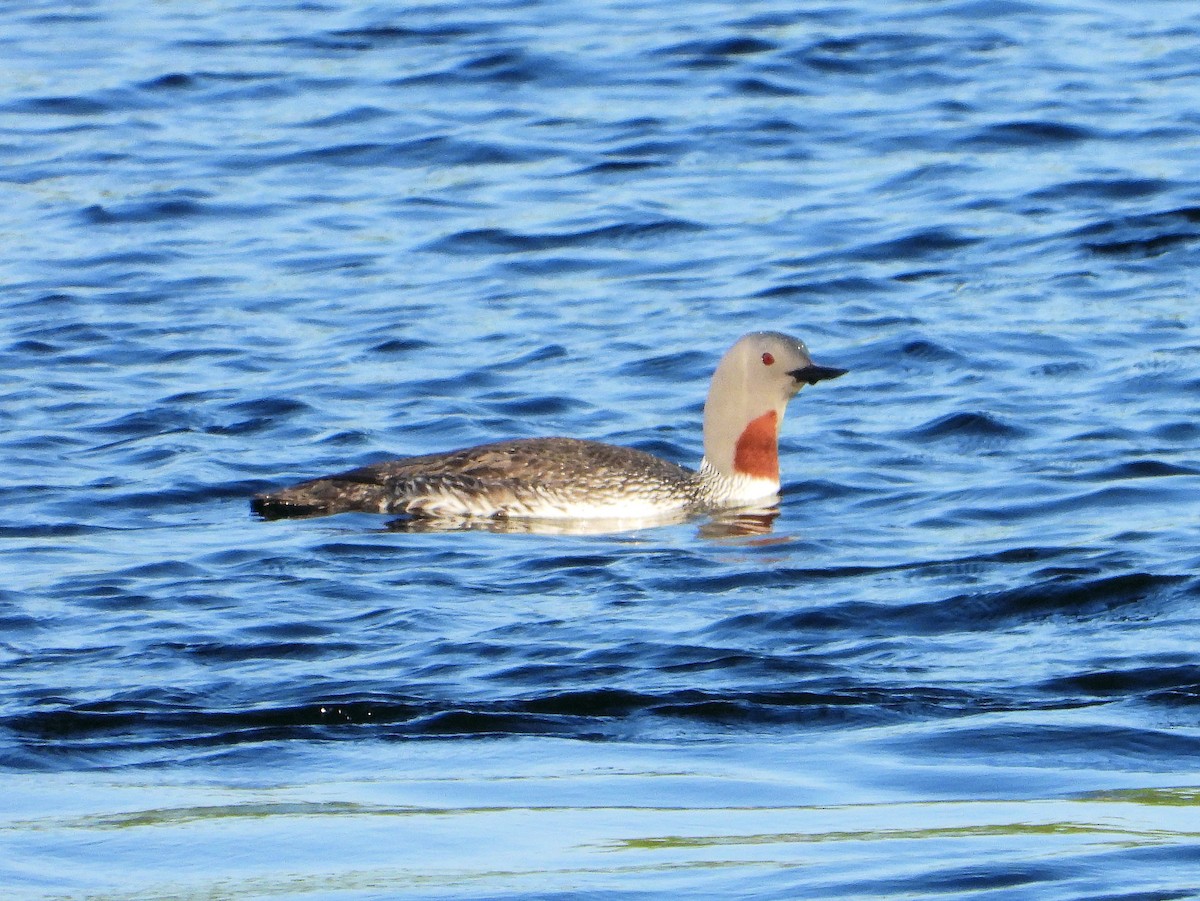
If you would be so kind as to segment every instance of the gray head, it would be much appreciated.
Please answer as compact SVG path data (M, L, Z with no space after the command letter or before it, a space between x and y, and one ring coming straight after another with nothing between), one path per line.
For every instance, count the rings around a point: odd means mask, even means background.
M755 332L743 336L727 351L714 372L704 412L704 453L709 464L728 477L742 476L773 481L777 486L779 482L777 440L787 403L803 386L843 375L847 370L813 364L804 342L780 332Z

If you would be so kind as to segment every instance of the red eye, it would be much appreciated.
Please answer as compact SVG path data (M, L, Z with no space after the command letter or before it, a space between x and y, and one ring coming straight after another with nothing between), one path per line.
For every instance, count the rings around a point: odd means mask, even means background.
M768 352L764 352L761 358L764 365L769 366L774 364L775 360L772 354Z

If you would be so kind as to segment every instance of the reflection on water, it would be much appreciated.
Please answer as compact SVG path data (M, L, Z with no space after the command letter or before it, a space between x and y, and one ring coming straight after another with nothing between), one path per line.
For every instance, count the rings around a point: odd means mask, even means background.
M698 532L700 537L713 540L740 538L769 535L773 530L774 524L781 512L777 502L769 507L731 511L716 515L700 525Z
M656 517L602 518L591 519L512 517L408 517L391 520L386 525L386 531L416 533L478 531L501 534L557 535L600 535L630 532L686 522L689 516L681 511Z
M252 898L361 892L370 897L536 898L609 890L614 879L630 878L646 897L702 897L783 899L958 897L1051 898L1192 898L1193 891L1135 892L1145 868L1177 888L1200 885L1195 789L1162 788L1049 797L956 799L949 783L936 799L827 803L840 767L862 763L841 757L819 739L805 748L804 766L789 772L783 764L797 755L783 746L767 751L778 778L758 792L742 780L766 762L759 747L746 749L739 762L673 765L671 748L581 743L540 755L536 739L497 745L432 741L407 748L403 767L387 743L341 746L299 785L287 777L243 784L206 783L192 768L150 774L116 771L92 789L97 807L80 809L73 780L49 778L38 793L22 785L7 796L0 827L20 852L33 853L51 837L63 858L52 878L61 891L45 897L165 898ZM198 833L224 848L236 845L236 880L210 866L178 867L175 859ZM41 888L47 877L27 868L6 889ZM138 861L136 868L87 867L88 858ZM1016 769L1004 777L1015 784L1023 775Z
M501 517L402 517L386 522L385 531L415 533L479 531L501 534L570 535L600 535L626 533L680 524L692 520L703 520L696 531L701 538L716 540L765 535L770 533L780 512L777 503L769 507L740 509L707 516L674 511L653 517L624 517L577 519L567 518Z

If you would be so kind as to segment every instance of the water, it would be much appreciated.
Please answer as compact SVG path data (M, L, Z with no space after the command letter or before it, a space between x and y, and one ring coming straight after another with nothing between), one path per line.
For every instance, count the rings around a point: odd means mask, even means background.
M0 883L11 898L755 897L1200 898L1197 547L1200 344L1194 333L1200 234L1198 13L1188 4L945 2L662 4L135 4L10 4L0 12L3 289L0 637ZM718 355L741 333L762 327L801 334L818 361L853 373L801 392L783 429L784 500L770 528L737 536L700 522L597 535L395 532L371 515L265 523L248 515L253 492L374 460L515 436L563 433L628 444L695 465L704 387Z

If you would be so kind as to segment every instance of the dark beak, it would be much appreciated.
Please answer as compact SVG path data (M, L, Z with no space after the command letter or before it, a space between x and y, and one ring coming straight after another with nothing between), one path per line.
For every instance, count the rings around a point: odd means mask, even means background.
M824 380L833 379L846 374L848 370L839 368L822 366L811 364L805 367L792 371L788 373L799 382L811 385Z

